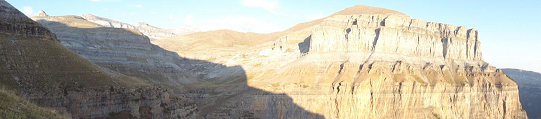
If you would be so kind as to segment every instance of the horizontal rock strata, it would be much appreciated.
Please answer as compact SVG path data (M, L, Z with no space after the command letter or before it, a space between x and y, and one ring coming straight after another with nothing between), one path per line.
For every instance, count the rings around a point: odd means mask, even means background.
M388 11L366 6L355 6L360 8L349 8L344 11L323 19L301 24L313 26L295 27L297 31L292 31L273 42L260 45L255 52L245 51L237 55L247 57L235 62L247 70L247 85L263 92L259 93L237 93L235 97L244 97L229 99L216 110L204 115L220 117L216 115L232 115L232 117L281 118L374 118L493 118L501 119L508 118L527 118L518 97L518 91L517 84L500 70L483 61L478 32L474 29L440 23L426 22L396 13L383 13L374 11ZM360 14L347 14L349 9L372 11L353 11ZM235 64L232 60L226 63Z
M142 32L142 33L150 38L155 39L161 39L169 37L176 36L177 35L174 30L164 29L149 25L149 24L142 22L138 23L137 25L133 25L105 18L104 18L89 14L85 14L85 15L80 16L87 20L101 25L106 27L117 28L124 28L136 30Z
M194 103L188 99L172 95L172 90L156 86L150 85L151 83L139 79L126 76L106 69L93 64L64 47L48 29L35 22L27 17L4 0L0 0L0 87L4 87L18 92L21 97L41 106L50 107L58 112L67 113L74 118L103 118L107 117L120 118L125 118L129 117L138 118L188 118L196 115L197 110Z
M189 75L184 74L179 66L180 57L175 53L167 51L150 43L150 39L140 32L128 29L120 28L112 28L100 27L100 25L90 22L78 16L53 16L49 17L34 17L32 18L50 29L55 33L63 45L91 62L106 68L108 68L123 74L153 81L153 82L175 87L182 87L182 84L197 82L191 79Z
M340 15L329 18L323 21L320 25L312 31L310 46L310 51L315 52L329 52L333 51L342 52L364 52L389 53L409 56L426 57L442 57L446 59L482 60L482 56L477 30L440 23L427 22L400 15L375 15L365 14L363 15Z

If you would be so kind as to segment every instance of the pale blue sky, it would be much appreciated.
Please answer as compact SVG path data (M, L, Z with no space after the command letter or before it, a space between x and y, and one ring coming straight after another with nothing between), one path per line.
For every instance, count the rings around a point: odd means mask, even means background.
M519 68L541 72L541 0L502 1L496 0L454 0L450 1L430 0L351 0L333 1L323 0L319 1L311 0L6 0L18 9L32 16L42 9L52 16L63 15L71 15L92 14L128 23L146 22L159 27L175 29L185 25L194 26L202 30L226 29L264 33L284 30L298 23L308 21L326 16L345 8L360 4L391 9L402 12L412 17L426 21L430 21L453 24L479 30L485 61L500 68Z

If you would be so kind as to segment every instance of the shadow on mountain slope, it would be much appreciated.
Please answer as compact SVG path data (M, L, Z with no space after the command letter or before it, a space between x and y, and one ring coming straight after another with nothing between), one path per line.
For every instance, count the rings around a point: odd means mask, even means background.
M519 98L524 110L526 110L527 114L530 119L541 119L541 113L537 113L541 111L541 73L536 72L517 69L509 69L505 68L507 69L502 69L509 77L515 80L519 87Z
M175 53L166 50L150 43L150 39L139 32L131 30L119 28L100 27L99 25L89 22L77 16L61 16L59 17L35 17L39 23L49 28L53 33L57 34L57 37L61 44L77 54L93 63L126 75L152 81L154 83L160 84L175 88L184 87L183 84L198 83L203 83L190 75L182 71L179 64L186 60ZM54 21L56 20L65 20L63 21ZM43 20L45 19L53 19L51 20Z
M299 50L301 54L307 54L309 52L310 46L311 36L308 36L304 41L298 44Z
M41 21L37 21L48 27L53 33L60 32L68 32L68 35L57 33L58 38L64 46L88 60L103 67L105 67L129 76L137 77L143 79L149 79L154 83L168 86L176 89L176 95L188 96L194 99L197 105L200 115L206 118L314 118L320 119L325 117L318 114L310 112L295 104L291 98L285 94L277 94L265 91L248 86L246 72L242 66L228 66L221 64L200 60L192 59L181 57L177 54L150 43L148 37L141 41L130 41L133 42L140 42L144 44L148 43L148 46L130 46L122 43L127 42L93 41L86 39L77 39L63 40L63 38L68 39L71 32L85 35L85 37L94 37L91 35L107 35L108 31L122 33L127 36L142 35L126 29L102 27L90 28L76 28L62 23L51 21ZM105 58L109 57L112 63L104 63L92 58ZM84 31L106 31L105 34L93 34ZM108 52L101 48L113 48L105 50L122 50L126 52ZM74 44L93 44L87 46L77 47L73 47ZM186 87L183 88L176 88L170 83L175 83ZM146 48L151 50L140 50L136 48ZM158 64L153 67L144 64ZM93 54L96 56L85 56L89 54ZM152 112L154 111L151 109L145 111ZM138 56L146 54L150 56ZM302 45L309 45L309 42L306 43Z

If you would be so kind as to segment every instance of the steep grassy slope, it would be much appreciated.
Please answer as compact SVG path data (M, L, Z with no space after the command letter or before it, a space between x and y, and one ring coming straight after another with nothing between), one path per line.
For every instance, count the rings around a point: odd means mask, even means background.
M21 106L36 107L21 100L27 100L40 106L47 107L57 110L66 110L74 118L104 118L117 116L139 118L185 118L196 114L195 103L190 99L172 95L172 90L159 86L155 86L147 80L126 76L93 64L64 47L49 30L27 17L4 0L0 0L0 86L15 91L20 98L10 94L0 97L5 104L0 111L12 116L28 116L20 118L30 118L43 116L48 117L55 117L38 108L27 109ZM12 102L21 102L19 104Z
M179 68L180 62L183 58L179 57L176 53L170 52L150 43L150 39L142 33L136 30L127 28L116 28L104 27L98 24L89 21L79 16L70 16L42 16L32 17L32 19L43 25L56 34L58 40L60 40L62 45L78 54L87 60L102 67L130 76L152 81L154 83L176 88L183 88L184 84L195 83L199 83L198 80L186 74Z
M68 115L62 115L58 114L56 110L40 107L21 98L14 93L3 88L1 88L0 91L0 118L5 119L15 119L44 118L50 119L57 118L70 118L70 116Z
M112 72L106 73L104 69L94 65L65 48L56 41L54 40L44 40L40 37L25 36L5 34L0 34L0 44L2 44L2 51L6 54L1 54L2 60L6 63L0 64L1 71L5 73L0 74L1 80L5 86L26 91L43 91L59 89L60 91L60 86L66 86L61 89L74 90L81 88L96 88L116 86L121 87L142 86L149 85L144 81L129 77Z

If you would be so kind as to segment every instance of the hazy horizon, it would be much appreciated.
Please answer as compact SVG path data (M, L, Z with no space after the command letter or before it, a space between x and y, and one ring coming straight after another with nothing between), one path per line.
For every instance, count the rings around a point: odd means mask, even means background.
M312 1L304 0L296 1L274 0L242 0L226 1L218 0L196 1L157 1L135 0L131 1L125 0L79 0L75 1L65 0L51 0L47 1L29 0L6 0L29 17L35 15L39 10L43 10L52 16L90 14L132 24L139 22L145 22L158 27L174 29L187 25L196 27L204 31L222 29L230 29L235 31L265 33L281 31L300 23L325 17L343 9L359 4L385 8L395 10L406 14L414 18L428 21L444 23L473 28L479 31L484 60L489 63L499 68L516 68L541 72L541 47L539 49L541 28L541 1L530 0L517 2L511 1L404 1L340 1L329 3L322 1Z

